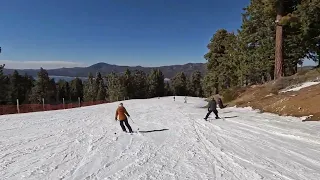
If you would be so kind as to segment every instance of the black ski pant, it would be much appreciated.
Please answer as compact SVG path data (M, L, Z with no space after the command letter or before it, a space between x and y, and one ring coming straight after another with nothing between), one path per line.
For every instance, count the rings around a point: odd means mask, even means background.
M215 114L216 118L218 118L218 113L217 109L213 109L215 110L208 110L208 112L205 117L206 120L212 112Z
M132 129L130 125L129 124L127 119L123 120L121 120L120 123L120 125L123 131L126 131L126 129L124 125L124 122L127 127L130 133L131 131L132 133Z

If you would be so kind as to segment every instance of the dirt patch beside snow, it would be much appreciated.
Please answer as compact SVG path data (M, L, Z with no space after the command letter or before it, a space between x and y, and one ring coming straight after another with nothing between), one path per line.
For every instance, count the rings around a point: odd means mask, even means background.
M306 83L302 84L301 80L310 81L318 81L320 76L320 72L312 72L314 76L308 76L308 78L299 76L300 77L294 76L279 80L276 82L271 82L267 84L254 86L247 88L245 92L239 95L237 99L231 102L230 105L236 105L239 107L245 107L249 106L255 109L259 109L263 112L267 112L274 113L281 115L301 117L306 116L311 116L306 120L315 121L320 121L320 84L316 83ZM283 92L284 89L290 89L290 87L296 87L296 89L292 91L287 91ZM300 85L302 88L298 89ZM289 82L291 84L285 84Z

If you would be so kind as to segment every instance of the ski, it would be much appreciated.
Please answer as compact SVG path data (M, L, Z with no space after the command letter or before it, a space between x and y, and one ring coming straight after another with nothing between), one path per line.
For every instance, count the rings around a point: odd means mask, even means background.
M225 118L221 117L217 118L209 118L206 120L204 121L208 121L209 123L209 121L220 120L221 119L225 121Z
M135 131L130 132L132 133L125 131L123 131L119 133L116 132L113 134L117 135L115 134L120 134L120 133L133 135L134 134L140 134L141 135L140 131L139 133L139 128Z
M140 134L139 129L139 128L135 131L130 132L132 133L128 132L124 132L127 134Z

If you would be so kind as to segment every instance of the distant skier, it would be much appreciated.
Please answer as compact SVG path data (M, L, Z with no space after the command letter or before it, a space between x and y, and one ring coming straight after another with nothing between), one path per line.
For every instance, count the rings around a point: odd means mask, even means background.
M218 116L218 112L216 107L217 105L217 104L214 98L211 98L213 99L209 101L208 106L208 112L205 117L204 119L207 121L207 119L212 112L214 113L216 117L214 118L219 119L221 118Z
M173 98L175 102L175 95Z
M132 129L128 122L127 116L130 117L130 116L127 111L125 107L124 108L123 103L120 103L116 111L115 118L116 122L118 120L120 121L120 125L123 131L126 132L127 132L125 127L123 123L125 123L125 124L127 127L129 131L129 133L133 133Z
M218 98L218 104L220 108L221 109L222 109L228 106L229 105L224 105L221 98Z
M184 102L185 103L187 103L187 97L185 95Z

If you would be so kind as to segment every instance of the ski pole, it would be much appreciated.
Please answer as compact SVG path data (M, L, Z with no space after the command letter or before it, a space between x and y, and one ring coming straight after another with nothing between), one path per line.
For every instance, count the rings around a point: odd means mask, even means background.
M134 122L131 117L129 117L134 124L137 124L135 123ZM139 128L137 128L137 132L139 133Z
M134 122L131 117L129 117L133 123L134 123Z
M131 117L129 117L134 124L139 125L135 123L134 122ZM139 128L137 128L137 132L139 133Z

